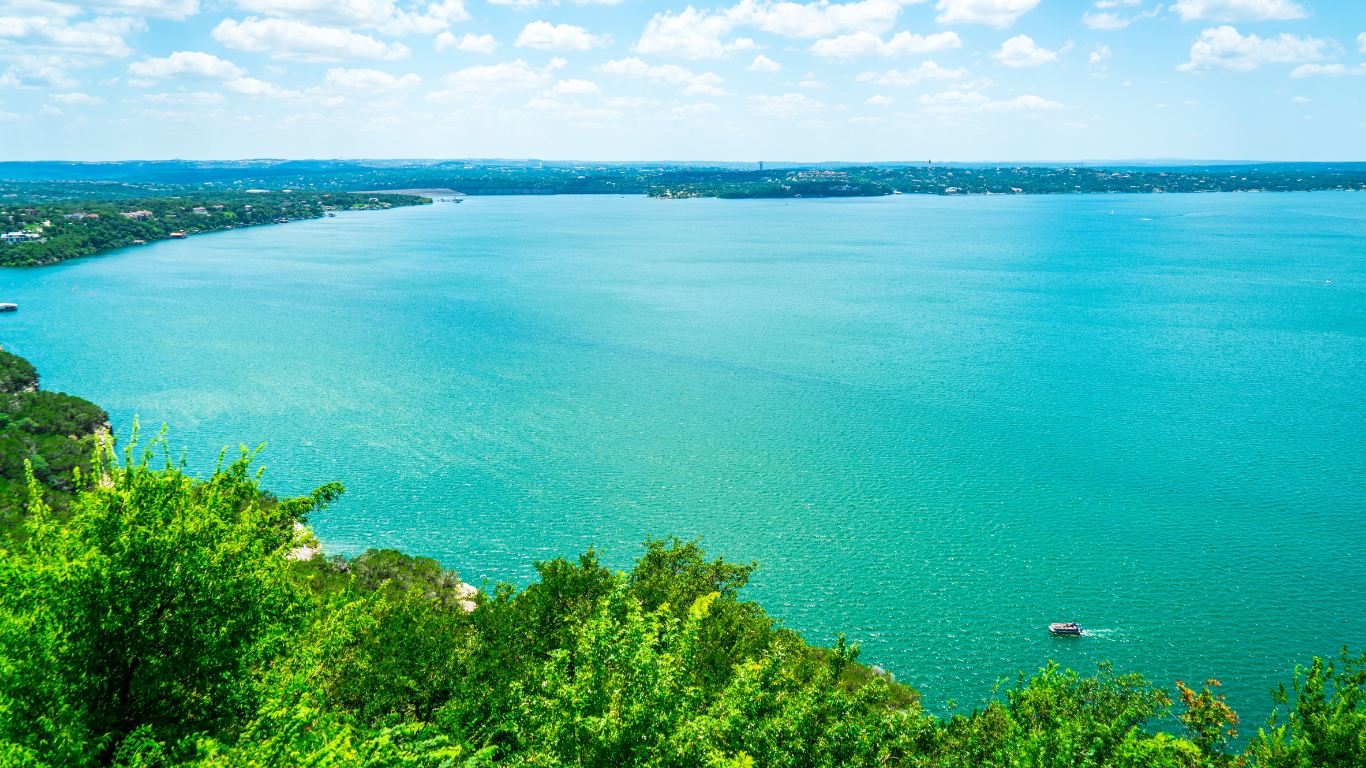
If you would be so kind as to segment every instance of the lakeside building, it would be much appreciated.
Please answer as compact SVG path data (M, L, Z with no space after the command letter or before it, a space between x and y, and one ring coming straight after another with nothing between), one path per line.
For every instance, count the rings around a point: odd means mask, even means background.
M7 244L20 244L40 239L42 237L38 234L29 232L16 231L7 233L0 235L0 240Z
M121 215L127 218L137 221L142 221L154 218L155 214L151 211L139 210L141 211L123 212Z

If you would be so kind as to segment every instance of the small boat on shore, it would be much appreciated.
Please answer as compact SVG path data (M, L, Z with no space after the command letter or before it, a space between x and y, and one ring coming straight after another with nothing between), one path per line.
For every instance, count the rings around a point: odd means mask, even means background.
M1063 635L1082 635L1082 629L1079 625L1073 622L1067 622L1063 623L1050 623L1049 630L1052 634Z
M0 312L17 311L19 305L12 303L0 303Z
M182 230L183 231L176 231L169 233L168 237L172 239L183 239L187 237L186 233Z

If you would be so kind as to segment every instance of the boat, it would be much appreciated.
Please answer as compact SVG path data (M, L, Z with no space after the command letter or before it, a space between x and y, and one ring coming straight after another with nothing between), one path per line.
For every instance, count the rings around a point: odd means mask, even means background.
M17 311L19 305L11 303L0 303L0 312Z
M335 213L329 212L325 215L328 217L335 217L336 215Z
M169 233L168 237L172 239L181 239L186 238L187 234L183 231L176 231Z
M1049 631L1054 634L1061 635L1082 635L1082 629L1079 625L1073 622L1067 622L1063 623L1051 623L1049 626Z

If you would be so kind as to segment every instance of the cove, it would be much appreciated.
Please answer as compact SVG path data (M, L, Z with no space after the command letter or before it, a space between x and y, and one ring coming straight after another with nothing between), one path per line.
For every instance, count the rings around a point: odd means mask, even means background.
M266 486L292 494L338 479L349 492L313 526L330 551L391 547L435 557L470 581L527 581L533 561L602 547L606 564L626 567L647 535L702 536L711 554L762 564L747 595L820 644L842 631L936 706L977 703L998 679L1054 659L1080 670L1104 658L1161 682L1213 678L1252 728L1271 707L1267 689L1313 655L1366 646L1366 452L1366 218L1356 193L935 198L782 201L657 200L606 197L488 198L225 232L0 275L4 297L21 308L0 318L0 342L39 367L45 388L80 395L108 409L121 437L139 416L145 436L164 423L194 471L208 472L221 446L265 442ZM1045 624L1077 620L1087 637L1049 638Z

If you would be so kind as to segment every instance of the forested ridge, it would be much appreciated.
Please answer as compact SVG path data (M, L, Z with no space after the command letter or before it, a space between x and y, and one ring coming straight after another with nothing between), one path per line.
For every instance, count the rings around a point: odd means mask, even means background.
M973 711L938 717L921 707L917 693L877 668L863 666L841 636L833 648L813 647L741 594L756 566L709 558L696 541L650 539L629 572L603 568L595 551L535 564L540 578L521 590L504 583L476 591L431 559L380 549L352 558L315 553L307 525L344 491L330 482L305 497L280 499L262 489L255 453L244 451L203 479L188 476L159 438L141 446L135 433L120 452L94 421L104 413L73 406L24 410L38 432L88 429L69 470L39 474L35 451L22 455L24 498L4 509L6 535L0 538L0 766L670 766L891 766L1342 767L1366 765L1366 656L1314 660L1276 693L1281 711L1274 725L1241 724L1213 681L1172 685L1108 667L1080 673L1050 666L989 691ZM4 397L41 394L33 367L13 355L0 358ZM1238 729L1256 731L1240 751L1233 744ZM1176 734L1155 730L1156 721L1180 723Z

